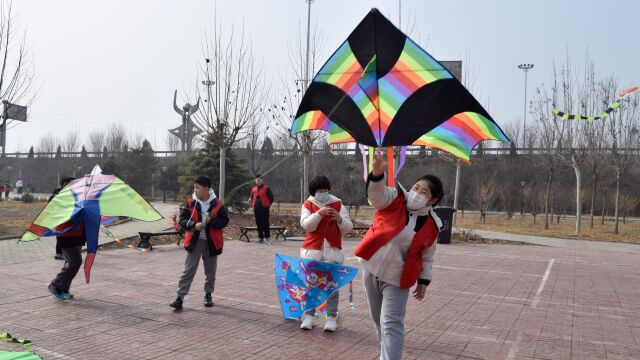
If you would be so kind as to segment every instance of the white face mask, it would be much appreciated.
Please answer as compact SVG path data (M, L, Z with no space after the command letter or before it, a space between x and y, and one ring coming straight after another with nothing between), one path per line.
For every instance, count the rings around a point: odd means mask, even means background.
M408 210L412 211L416 211L426 207L429 200L430 200L428 197L413 191L406 193L407 201L406 205Z
M330 198L330 196L329 192L316 192L315 197L319 202L323 203L327 202Z

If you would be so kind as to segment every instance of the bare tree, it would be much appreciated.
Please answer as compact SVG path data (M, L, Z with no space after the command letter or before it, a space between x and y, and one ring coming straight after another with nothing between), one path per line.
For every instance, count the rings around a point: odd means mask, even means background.
M620 107L608 117L606 123L610 139L611 155L611 166L614 170L615 175L616 191L614 204L615 208L614 214L615 220L614 233L619 234L620 183L621 178L627 173L634 163L635 159L633 148L638 146L640 138L640 126L637 121L640 110L640 97L636 95L624 98L621 102ZM609 88L612 94L616 93L616 87L610 84Z
M264 84L261 65L257 62L252 50L252 44L245 38L244 30L238 35L233 28L228 37L223 35L222 26L217 17L214 20L213 33L206 33L202 51L205 59L205 64L198 69L198 79L195 91L197 96L206 99L206 106L201 106L200 111L194 114L193 119L207 133L206 140L211 142L219 151L220 163L219 197L225 199L225 162L227 149L245 140L249 135L249 129L252 123L258 121L265 121L260 111L264 106L267 90ZM200 79L206 88L205 93L201 92Z
M171 151L176 152L181 150L181 145L179 139L174 135L170 133L167 133L166 136L165 140L165 144L167 151Z
M34 86L35 70L33 64L28 55L26 43L26 34L24 33L20 36L15 24L15 17L12 11L12 2L3 1L0 5L0 56L2 56L2 65L0 69L0 99L13 103L19 103L25 105L30 105L35 96ZM9 125L12 120L8 120Z
M40 138L37 146L36 147L36 152L47 153L44 157L51 157L54 152L55 152L58 145L58 140L51 134L47 134Z
M289 58L288 76L281 77L281 90L272 106L268 108L269 116L275 121L276 129L283 134L290 135L292 123L298 107L316 69L319 65L322 46L322 38L315 25L309 37L309 55L307 59L306 44L303 38L303 32L301 26L299 29L295 48L290 48L288 52ZM306 131L296 134L293 138L298 148L302 149L302 170L301 195L300 202L304 202L304 195L308 185L308 176L309 158L315 144L326 138L323 131Z
M125 151L129 146L127 139L127 134L123 124L114 124L109 125L111 126L107 130L105 141L105 145L109 152L117 152L117 153Z
M94 130L89 133L87 140L89 152L92 152L98 154L97 157L99 157L105 146L106 142L106 134L104 130Z
M562 159L559 155L563 144L563 136L565 123L558 124L554 124L552 113L553 104L557 102L557 84L555 77L550 95L544 87L536 89L536 93L531 103L531 113L534 117L533 131L528 132L541 135L536 139L536 145L541 149L540 153L533 157L534 164L543 168L546 175L546 186L544 199L545 229L549 229L549 221L550 199L552 184L557 171L562 165Z
M72 131L72 132L67 133L62 143L62 151L70 153L71 152L76 152L80 146L80 140L79 136L77 132Z

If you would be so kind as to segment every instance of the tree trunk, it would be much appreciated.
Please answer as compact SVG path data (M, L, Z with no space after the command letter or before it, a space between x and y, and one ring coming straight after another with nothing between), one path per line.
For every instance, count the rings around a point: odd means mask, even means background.
M590 228L593 229L594 225L594 218L595 198L597 182L597 177L595 173L594 172L593 179L592 190L591 195L591 199L590 220Z
M619 233L619 208L620 186L620 173L617 169L616 174L616 190L615 201L614 224L615 222L614 229L614 233L617 234Z
M303 172L301 199L300 202L304 204L305 198L305 192L307 191L308 187L308 162L309 156L308 151L305 150L303 153Z
M553 178L553 172L549 170L549 176L548 176L546 192L545 199L545 223L544 227L545 229L549 229L549 209L550 195L551 185Z
M220 147L219 152L219 156L220 160L219 165L219 182L218 197L224 202L229 202L225 198L225 194L226 172L226 153L227 147Z
M456 223L456 215L458 210L459 198L459 187L460 183L461 167L461 161L459 160L457 161L456 162L456 175L454 193L454 202L453 206L456 211L453 213L453 217L452 224L455 225Z
M604 192L603 190L602 205L602 210L601 223L603 226L605 222L606 204L606 194L607 196L606 188Z
M575 234L579 236L581 229L581 217L582 213L581 202L581 172L578 166L574 165L574 167L576 178L576 219Z

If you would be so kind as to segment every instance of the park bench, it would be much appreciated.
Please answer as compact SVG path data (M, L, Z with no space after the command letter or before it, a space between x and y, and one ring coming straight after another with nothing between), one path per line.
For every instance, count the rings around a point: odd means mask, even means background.
M145 232L139 232L139 242L137 246L137 248L146 248L150 250L150 251L154 250L150 242L151 237L155 236L168 235L180 235L184 233L180 231L170 231L168 232L149 233ZM179 238L176 244L179 245L182 238Z
M273 226L269 228L271 229L269 230L274 231L277 233L275 238L278 239L281 235L285 242L286 240L287 242L286 233L285 235L286 229L284 226L277 226L273 227ZM258 228L256 227L240 227L241 235L240 233L239 239L241 241L244 236L246 242L250 241L248 236L247 233L251 231L256 231L257 233Z
M354 226L352 230L353 231L361 231L368 230L369 228L369 226Z

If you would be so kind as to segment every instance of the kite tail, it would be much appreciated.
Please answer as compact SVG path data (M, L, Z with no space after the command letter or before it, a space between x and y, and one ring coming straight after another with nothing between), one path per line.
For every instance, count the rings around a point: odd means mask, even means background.
M96 255L95 251L94 253L87 253L85 260L84 268L85 276L86 283L89 284L90 280L90 275L91 269Z
M397 178L398 174L405 164L406 158L407 146L402 146L401 149L400 153L399 162L398 166L394 173L394 177Z
M394 150L392 146L388 146L390 147L387 147L387 162L388 170L387 168L388 181L387 185L392 188L396 187L395 186L394 171Z
M32 345L32 344L31 340L27 339L21 339L12 337L10 334L5 331L1 333L0 334L0 340L1 340L8 343L17 343L22 345L24 349L29 349Z
M368 175L367 156L366 148L368 148L364 145L360 144L359 147L362 156L363 170L363 180L366 182Z
M353 302L353 282L350 282L349 285L349 300L352 314L355 314L357 310Z

